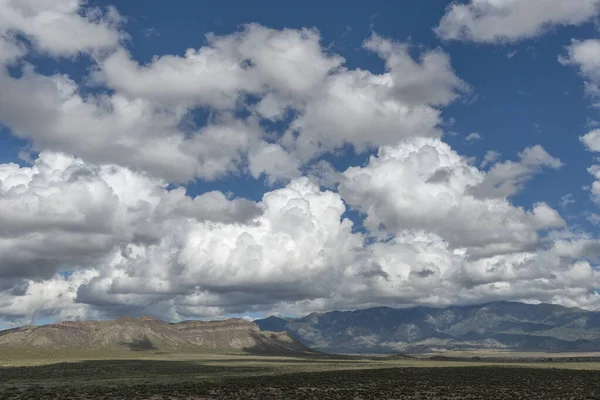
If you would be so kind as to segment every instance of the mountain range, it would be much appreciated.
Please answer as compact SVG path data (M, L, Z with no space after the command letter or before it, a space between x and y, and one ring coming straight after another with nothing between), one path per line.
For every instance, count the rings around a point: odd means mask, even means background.
M335 311L323 313L313 313L301 318L283 318L273 316L254 321L264 331L284 331L308 347L323 352L341 354L366 354L421 353L454 350L558 351L600 351L600 313L548 304L527 304L515 302L495 302L490 304L471 306L452 306L444 308L418 307L401 309L382 307L351 311Z
M588 352L600 351L600 313L548 304L528 304L513 302L496 302L488 304L468 306L396 308L382 307L350 311L335 311L311 314L298 318L285 318L273 316L253 322L241 319L206 322L200 321L167 322L151 317L121 317L113 320L93 321L70 321L38 326L28 326L0 331L0 349L84 350L88 351L101 350L189 352L204 351L294 355L327 353L336 354L396 354L437 353L452 350L478 350Z
M240 351L265 354L289 354L314 353L284 332L261 332L257 324L243 319L233 319L209 322L197 321L185 321L177 323L170 323L151 317L121 317L113 320L95 321L69 321L53 324L37 326L28 326L0 331L0 349L25 349L101 351L114 350L188 352L200 351L229 352Z

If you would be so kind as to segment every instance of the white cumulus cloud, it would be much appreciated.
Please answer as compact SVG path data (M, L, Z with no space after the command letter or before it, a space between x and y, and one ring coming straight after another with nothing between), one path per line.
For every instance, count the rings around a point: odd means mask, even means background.
M498 42L513 42L538 36L555 27L573 25L577 25L591 20L600 11L600 1L596 0L470 0L465 3L454 2L449 5L435 32L443 39L493 43Z

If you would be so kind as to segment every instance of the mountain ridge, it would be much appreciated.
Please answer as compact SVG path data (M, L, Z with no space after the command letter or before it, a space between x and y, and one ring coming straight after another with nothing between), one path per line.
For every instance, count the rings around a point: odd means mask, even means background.
M217 321L185 321L174 323L166 322L153 317L129 317L125 316L110 320L80 321L65 321L52 324L33 326L31 325L0 331L0 348L17 349L83 350L87 351L102 350L159 351L239 351L269 354L295 354L314 353L284 332L269 332L261 331L257 324L243 319L232 319Z
M331 353L376 353L391 354L400 352L407 353L441 352L452 350L556 351L600 351L600 313L545 303L531 304L517 302L499 301L479 305L451 306L440 308L421 306L406 308L377 307L366 309L320 313L294 318L270 317L255 321L262 330L272 329L283 330L303 344L316 350Z

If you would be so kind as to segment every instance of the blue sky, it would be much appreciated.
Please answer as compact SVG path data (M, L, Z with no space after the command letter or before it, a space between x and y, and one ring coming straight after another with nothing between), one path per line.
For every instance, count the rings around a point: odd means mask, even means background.
M593 309L599 308L598 237L600 185L594 189L596 153L600 148L598 93L600 50L597 22L600 0L577 0L562 8L559 0L505 1L301 2L192 2L136 1L40 2L13 0L0 11L0 108L0 235L0 280L0 320L106 318L118 314L150 314L169 319L221 317L231 315L300 314L312 311L373 306L441 305L502 300L541 301Z

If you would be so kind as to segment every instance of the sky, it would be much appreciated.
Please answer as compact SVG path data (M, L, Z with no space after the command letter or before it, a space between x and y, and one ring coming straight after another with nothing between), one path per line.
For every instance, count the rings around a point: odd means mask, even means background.
M295 315L339 309L477 304L500 300L549 303L600 310L600 34L600 0L337 1L323 2L236 1L198 2L71 0L0 0L0 327L56 321L150 315L169 320Z

